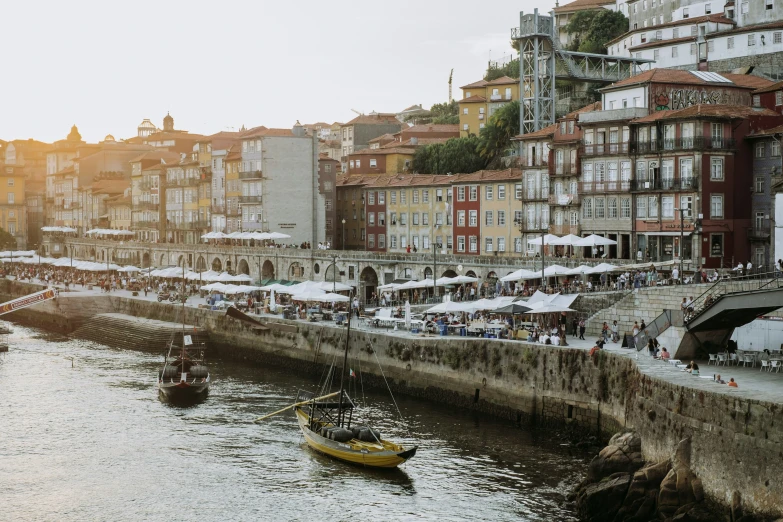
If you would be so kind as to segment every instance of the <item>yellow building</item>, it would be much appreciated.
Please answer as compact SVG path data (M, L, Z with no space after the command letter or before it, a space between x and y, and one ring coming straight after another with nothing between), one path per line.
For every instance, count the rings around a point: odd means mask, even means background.
M453 176L439 175L410 175L391 179L386 190L387 242L386 251L399 253L406 252L408 247L424 252L431 251L433 242L443 244L441 251L451 252L453 248L452 215L450 211L451 195L450 185L453 180Z
M241 169L242 160L241 151L241 146L237 145L233 145L226 156L225 161L225 173L226 185L225 189L226 207L226 232L229 233L239 231L241 227L241 216L240 199L242 194L239 176Z
M124 194L107 198L105 203L109 222L109 228L116 230L131 230L131 208L132 201L131 197Z
M481 80L462 87L463 95L462 99L458 101L459 106L460 132L461 136L478 135L481 129L485 126L489 119L499 108L508 103L520 99L520 93L519 80L504 76L491 81Z
M18 249L27 249L27 224L26 217L25 184L26 177L23 166L5 165L0 172L0 227L16 238Z
M520 256L523 251L522 237L515 223L522 218L522 208L519 200L515 198L516 186L522 181L522 171L517 169L509 169L500 171L483 171L468 175L460 176L460 181L473 181L478 183L480 204L481 248L485 255Z

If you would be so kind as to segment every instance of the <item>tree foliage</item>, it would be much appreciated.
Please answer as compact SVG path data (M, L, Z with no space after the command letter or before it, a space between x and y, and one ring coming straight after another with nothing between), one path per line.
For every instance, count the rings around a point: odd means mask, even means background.
M0 250L13 250L17 249L17 242L15 238L11 234L4 230L5 229L0 228Z
M459 124L459 106L457 100L453 100L445 103L437 103L430 107L430 116L412 115L406 117L404 121L415 124Z
M520 63L518 57L500 66L495 62L489 62L487 70L484 79L486 81L490 81L505 76L512 78L520 78Z
M569 21L565 28L566 32L574 37L568 49L574 51L599 54L607 54L606 43L628 31L629 21L622 13L603 9L592 10L578 11Z
M511 145L511 138L520 134L520 105L517 100L502 106L491 116L487 124L480 132L478 152L489 167L497 167L501 158Z
M486 163L477 150L479 143L479 138L475 136L452 138L443 143L436 143L419 147L415 151L413 161L413 169L415 173L424 174L470 173L483 169Z

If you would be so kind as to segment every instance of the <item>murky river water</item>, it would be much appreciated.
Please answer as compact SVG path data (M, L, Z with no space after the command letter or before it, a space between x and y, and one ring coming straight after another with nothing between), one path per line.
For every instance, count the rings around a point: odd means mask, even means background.
M367 394L374 407L361 411L386 437L421 446L417 455L397 472L373 472L339 463L311 451L305 446L292 413L278 415L259 425L249 422L256 416L288 405L300 387L315 388L308 378L277 369L253 367L213 360L210 365L214 380L209 400L193 408L177 409L158 402L154 380L161 357L155 354L119 350L84 341L63 339L32 329L14 326L11 352L0 356L0 520L114 521L173 520L225 521L262 520L513 520L550 521L573 520L573 514L563 506L565 493L579 480L586 467L586 458L541 433L531 434L507 422L401 396L396 397L411 433L384 420L396 412L387 394Z

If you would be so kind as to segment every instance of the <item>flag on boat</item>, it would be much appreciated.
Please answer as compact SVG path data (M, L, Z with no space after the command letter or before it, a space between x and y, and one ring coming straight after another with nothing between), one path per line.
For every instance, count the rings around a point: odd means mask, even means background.
M354 377L356 376L354 370L352 369L350 369L350 377Z

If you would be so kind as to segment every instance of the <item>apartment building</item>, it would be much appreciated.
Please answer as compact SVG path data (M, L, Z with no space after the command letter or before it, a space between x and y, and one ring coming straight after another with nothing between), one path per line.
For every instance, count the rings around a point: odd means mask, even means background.
M338 221L338 217L336 197L336 185L337 175L340 165L339 161L324 154L319 154L318 167L318 190L324 201L324 214L323 212L325 240L332 248L336 248L335 240L337 237Z
M538 131L520 136L513 139L519 143L522 172L519 180L513 186L513 197L518 203L519 214L516 224L521 234L523 246L527 255L534 255L541 247L530 246L529 240L537 238L549 231L550 223L549 187L550 182L549 173L549 165L552 159L551 148L558 124L554 124Z
M28 177L24 167L19 165L6 163L0 171L0 227L14 237L17 242L17 247L21 250L27 249L28 243L28 233L26 205L26 195L25 188Z
M365 206L365 197L362 188L375 180L376 176L353 176L341 175L336 180L336 194L338 229L338 241L335 246L344 250L361 250L365 248L366 235Z
M362 114L340 126L342 149L342 155L344 166L348 156L354 152L368 148L370 140L379 136L389 133L395 133L408 126L397 119L395 114L385 113L372 113L370 114Z
M779 126L768 129L756 131L745 137L750 145L753 157L752 180L751 224L748 230L750 245L750 258L754 266L769 270L776 265L775 247L776 213L775 194L780 191L781 183L783 179L783 166L781 156L781 139L783 139L783 126Z
M131 208L131 229L137 233L136 237L146 241L157 242L160 238L159 232L160 222L159 214L161 189L160 174L164 169L163 165L180 162L180 155L174 152L154 150L143 153L129 161L131 168L130 186Z
M520 99L519 90L519 80L504 76L491 81L481 80L461 87L463 94L462 99L458 101L460 122L459 126L460 136L478 135L489 119L500 107L512 101Z
M386 228L388 251L402 253L410 247L411 251L428 251L432 249L432 244L441 244L439 251L450 251L453 246L453 217L451 213L452 196L451 191L452 176L439 175L409 175L392 178L387 184L388 194L387 198L388 218Z

